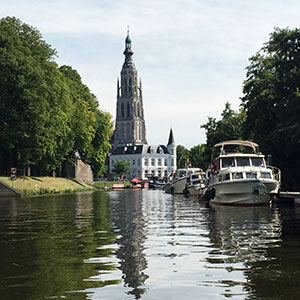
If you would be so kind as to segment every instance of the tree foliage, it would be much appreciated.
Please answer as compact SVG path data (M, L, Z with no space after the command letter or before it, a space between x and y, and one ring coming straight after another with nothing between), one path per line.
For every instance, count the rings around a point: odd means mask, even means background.
M257 54L250 58L250 64L247 69L247 76L243 86L244 95L242 99L242 103L247 117L246 118L244 136L248 138L252 138L260 144L262 150L267 153L273 155L273 163L279 166L283 172L283 179L287 187L292 188L299 188L300 174L299 176L300 158L299 150L300 146L300 123L299 119L300 111L300 29L281 29L277 28L270 36L269 40Z
M13 17L0 19L0 155L6 159L0 159L0 171L8 170L10 166L24 167L29 166L36 166L40 173L46 174L60 167L62 163L75 157L75 153L79 153L84 161L94 164L94 169L96 173L104 171L104 161L109 148L108 143L111 127L110 115L99 110L97 99L81 81L80 75L70 67L66 66L58 67L54 60L56 51L42 39L41 32Z
M185 168L188 161L192 167L196 167L205 168L206 164L207 161L205 155L204 157L205 151L205 144L200 144L191 148L190 150L181 145L177 145L177 154L176 152L177 158L177 168Z
M176 148L177 166L177 168L184 168L185 166L186 161L189 160L189 150L183 146L182 145L178 145Z
M121 176L123 173L124 175L129 173L130 167L130 162L122 160L119 160L115 162L113 169L113 174L114 172L117 176Z
M243 132L243 127L245 120L245 114L243 110L237 111L232 110L229 103L227 102L223 111L221 115L222 119L217 121L215 118L209 117L207 123L202 125L201 128L205 128L206 132L207 141L206 145L206 149L202 155L205 161L209 161L211 152L211 150L216 143L228 140L241 139Z
M207 164L208 166L208 161L205 156L206 145L204 144L200 144L193 146L190 150L190 161L192 166L194 167L205 168Z

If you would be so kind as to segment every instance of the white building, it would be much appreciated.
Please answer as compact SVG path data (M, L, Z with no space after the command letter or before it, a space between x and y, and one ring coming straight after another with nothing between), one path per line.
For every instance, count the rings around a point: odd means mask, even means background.
M115 130L111 141L113 148L109 158L109 172L112 173L114 165L119 160L124 160L130 162L130 178L138 178L145 179L150 176L167 177L169 173L176 170L176 146L171 128L167 146L161 145L148 145L146 138L146 128L144 116L142 88L141 81L137 84L137 71L133 62L132 57L133 53L132 48L132 43L128 33L125 42L125 49L123 53L125 57L121 72L121 80L117 84L117 101Z
M135 178L145 179L149 177L156 176L160 178L167 177L171 173L176 170L176 144L175 144L172 130L171 128L168 145L167 146L161 145L144 145L118 146L110 155L109 166L109 170L111 174L114 166L117 160L122 160L130 162L130 167L129 178Z

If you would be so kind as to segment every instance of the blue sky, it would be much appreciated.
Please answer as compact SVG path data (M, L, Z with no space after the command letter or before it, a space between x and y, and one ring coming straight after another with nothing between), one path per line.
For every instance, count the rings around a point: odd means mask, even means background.
M233 109L238 110L242 93L242 84L246 77L246 68L249 64L248 58L255 54L269 38L275 27L286 28L300 27L300 2L295 0L159 0L53 0L49 1L37 0L12 0L0 2L1 17L14 16L38 29L47 43L57 50L59 56L56 60L59 65L70 65L78 71L83 81L97 97L101 108L115 116L116 94L116 84L124 58L122 53L128 25L133 43L134 61L143 85L144 106L148 144L166 144L169 131L172 126L176 143L188 148L206 141L205 132L199 125L206 123L209 116L219 119L227 101L231 103Z

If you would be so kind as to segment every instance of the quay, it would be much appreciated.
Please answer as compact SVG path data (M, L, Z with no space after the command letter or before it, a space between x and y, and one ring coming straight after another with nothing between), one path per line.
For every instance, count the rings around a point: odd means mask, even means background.
M279 194L278 200L275 201L278 202L290 202L294 201L294 203L299 204L300 204L300 192L293 192L285 191L287 192L280 191Z
M0 197L19 197L22 195L15 190L15 189L9 186L2 182L0 182Z

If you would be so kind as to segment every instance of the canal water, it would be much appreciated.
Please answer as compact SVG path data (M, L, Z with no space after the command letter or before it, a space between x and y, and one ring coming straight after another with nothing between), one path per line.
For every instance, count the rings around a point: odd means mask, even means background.
M16 199L0 199L0 299L11 300L70 299L94 299L117 300L142 299L146 300L219 299L300 299L300 207L293 205L277 205L261 207L244 207L212 206L198 202L196 198L170 195L158 190L127 190L123 191L100 192Z

